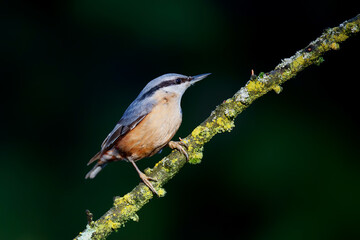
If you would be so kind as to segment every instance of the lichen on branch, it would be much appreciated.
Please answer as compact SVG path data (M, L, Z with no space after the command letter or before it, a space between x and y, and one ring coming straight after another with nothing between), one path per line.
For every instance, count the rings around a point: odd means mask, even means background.
M340 46L339 44L360 31L360 15L355 16L357 17L344 22L337 27L326 29L320 37L313 41L306 47L295 53L292 57L283 59L280 64L275 67L275 69L267 73L261 73L257 76L252 76L250 80L232 97L226 100L215 109L206 120L194 129L187 137L182 140L188 147L189 158L189 162L195 164L201 162L203 155L204 145L212 139L216 134L233 130L235 118L254 101L268 92L273 90L277 93L280 93L282 89L281 84L290 79L295 77L298 73L313 64L319 65L323 60L322 55L326 52L332 50L338 50ZM132 190L122 197L115 197L113 206L98 220L89 222L85 230L75 237L76 240L94 239L106 239L107 236L121 227L129 220L137 221L140 219L136 212L140 209L153 198L153 194L142 182ZM186 162L185 157L177 151L173 151L156 164L152 169L149 168L144 171L149 176L158 179L153 184L161 196L165 196L165 190L162 188L164 184L177 174Z

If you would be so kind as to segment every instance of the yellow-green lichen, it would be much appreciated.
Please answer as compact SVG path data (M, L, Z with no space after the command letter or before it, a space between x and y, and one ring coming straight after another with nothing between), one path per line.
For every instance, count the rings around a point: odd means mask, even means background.
M110 232L114 230L116 230L122 226L122 224L118 222L116 222L111 219L105 218L107 219L103 219L98 222L95 227L96 227L96 230L97 234L94 239L103 239L103 236Z
M163 197L167 194L166 193L165 189L161 188L157 189L157 190L159 197Z
M233 100L230 98L225 101L223 102L226 103L231 103Z
M332 44L331 42L330 48L334 50L339 50L340 48L339 44L335 42L333 42Z
M152 169L148 167L148 168L145 169L144 172L146 175L150 175L152 173L153 169Z
M249 81L247 85L246 84L247 89L249 92L258 91L262 91L264 88L264 83L263 83L259 81Z
M192 152L189 157L189 163L194 164L199 164L201 161L203 157L203 155L202 151L197 151L199 152Z
M274 91L278 94L280 94L282 90L282 87L279 85L275 85L273 88Z
M236 111L233 109L225 109L225 114L228 118L232 118L236 116Z
M329 44L324 43L326 42L321 42L321 43L318 47L319 52L323 52L328 51L330 47Z
M117 222L113 222L112 220L108 220L108 223L106 223L110 226L109 227L115 230L121 227L121 224Z
M325 61L323 57L319 57L318 59L315 59L317 60L313 63L318 66Z
M175 164L178 160L178 158L175 158L171 159L171 164Z
M205 127L201 126L196 127L194 130L193 130L191 134L193 138L197 138L200 134L201 133L202 133Z
M136 206L132 205L128 205L128 206L123 207L120 212L121 216L124 216L129 217L133 215L133 214L136 210L137 209Z
M213 123L214 122L207 122L206 125L206 127L210 129L211 127L212 129Z
M211 132L209 128L207 128L209 127L199 126L195 128L191 134L193 138L195 143L198 144L203 144L211 138Z
M161 164L163 166L164 165L164 161L160 161L156 163L154 167L154 168L158 168ZM147 175L149 175L148 173Z
M294 74L291 70L292 69L286 69L280 76L280 78L282 81L283 82L291 78Z
M129 193L123 196L124 197L119 197L115 198L114 203L115 206L122 205L127 204L125 205L131 204L135 204L135 202L131 195Z
M298 69L304 66L305 61L303 56L301 55L299 56L293 60L292 65L291 63L291 68Z
M131 216L130 215L130 219L136 222L140 221L139 220L139 216L135 213Z
M334 34L332 37L334 41L339 42L345 41L349 36L343 33L339 34Z
M146 201L150 200L153 196L153 194L151 190L144 184L140 189L141 195L143 199L146 199Z
M217 130L221 132L227 131L231 131L232 129L235 125L234 126L234 121L232 121L227 118L219 117L218 119L217 117L216 123L221 127L217 129Z

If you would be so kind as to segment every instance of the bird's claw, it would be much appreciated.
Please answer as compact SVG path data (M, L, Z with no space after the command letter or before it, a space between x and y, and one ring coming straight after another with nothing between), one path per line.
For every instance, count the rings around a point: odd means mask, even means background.
M159 195L157 191L156 191L154 187L151 183L150 181L158 182L157 181L157 179L155 178L150 177L143 173L139 174L139 175L141 179L148 188L155 194L159 197Z
M176 149L180 152L185 156L187 161L189 161L189 156L187 152L184 148L188 148L186 144L184 142L180 141L170 141L169 144L168 144L171 149Z

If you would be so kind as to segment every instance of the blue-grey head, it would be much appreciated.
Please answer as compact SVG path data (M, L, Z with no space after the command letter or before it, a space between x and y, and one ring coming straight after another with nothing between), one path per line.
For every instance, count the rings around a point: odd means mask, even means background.
M130 105L126 110L123 115L120 121L125 124L130 124L133 120L145 115L148 114L157 102L156 97L155 97L157 93L168 95L166 94L174 95L178 100L180 105L181 97L188 87L210 75L210 73L202 74L194 76L187 76L173 73L169 73L161 76L150 81L144 88L137 97Z
M180 97L181 97L188 87L212 74L210 73L202 74L194 76L187 76L179 74L171 73L167 74L165 74L161 76L154 79L147 84L141 92L138 97L138 99L143 99L152 96L156 91L161 90L171 93L175 93Z

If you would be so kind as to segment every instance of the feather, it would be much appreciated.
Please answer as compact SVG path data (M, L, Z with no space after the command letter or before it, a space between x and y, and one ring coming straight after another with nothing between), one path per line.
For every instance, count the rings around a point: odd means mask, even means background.
M88 166L94 162L95 161L99 159L100 159L101 155L102 155L102 151L99 152L94 156L91 158L87 164L87 166Z
M136 101L141 98L141 92L138 97L131 103L124 113L122 117L119 121L114 128L103 142L101 146L103 153L103 151L111 148L116 140L121 136L125 135L127 133L131 130L145 118L147 114L151 112L155 103L154 100L146 99Z
M103 142L101 146L102 147L101 151L97 153L94 157L91 158L87 165L89 165L102 157L102 155L114 145L117 139L124 135L131 130L139 123L144 119L146 115L142 116L141 116L137 119L129 126L122 126L118 123L114 129L107 137Z
M116 125L114 129L107 137L102 144L102 152L111 148L119 137L123 136L131 130L145 118L147 114L139 117L133 122L130 125L126 126L121 125L120 122Z
M92 179L96 177L96 176L107 164L100 161L86 174L85 179L91 178L89 179Z
M92 157L88 163L89 165L102 157L105 152L113 147L118 139L126 134L138 125L148 114L152 109L154 105L154 101L144 99L136 104L133 103L137 101L135 101L130 105L124 113L122 117L111 132L108 135L102 143L101 147L101 151L97 153L94 157ZM141 97L141 93L137 98L137 99Z

